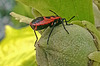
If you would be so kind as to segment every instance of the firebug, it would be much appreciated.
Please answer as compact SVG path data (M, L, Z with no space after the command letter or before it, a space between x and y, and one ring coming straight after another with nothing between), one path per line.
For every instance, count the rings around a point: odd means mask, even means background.
M51 27L51 31L49 35L47 40L47 44L48 44L50 36L55 26L60 25L58 24L62 24L64 29L65 29L65 30L69 35L69 33L65 27L64 24L64 20L66 23L66 25L71 25L67 23L68 22L76 16L74 16L70 19L67 21L65 20L67 19L59 17L56 13L51 10L49 11L53 12L56 16L50 16L44 17L46 16L40 17L38 17L31 22L30 25L31 27L34 31L36 38L35 45L38 39L37 35L35 31L38 30L40 30L48 27L49 25Z

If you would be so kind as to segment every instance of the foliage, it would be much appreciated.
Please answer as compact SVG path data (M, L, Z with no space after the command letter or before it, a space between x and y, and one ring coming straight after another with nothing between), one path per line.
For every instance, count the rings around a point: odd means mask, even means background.
M35 54L35 50L34 43L36 39L35 38L33 31L30 27L30 26L22 28L23 29L15 29L9 26L6 26L6 36L2 42L0 42L0 66L36 66ZM37 37L41 37L40 36L38 33L39 36Z
M17 2L16 6L14 7L12 11L15 11L13 12L18 13L25 16L33 18L32 11L31 13L31 8L21 3ZM18 28L20 28L26 26L28 25L25 23L18 23L20 22L16 20L12 17L11 19L14 25L13 27Z
M48 11L51 10L52 10L58 14L59 16L64 17L67 19L72 18L70 17L75 16L77 17L73 20L85 20L89 21L94 24L93 10L92 5L92 0L56 0L58 1L54 0L41 0L43 1L39 0L16 0L27 5L28 6L32 7L36 9L44 16L51 16L51 14L54 15Z
M41 0L43 1L39 0L18 0L16 1L21 2L17 4L13 10L15 12L22 15L27 17L34 18L32 15L31 10L31 8L33 8L40 12L43 16L49 16L54 15L53 13L49 12L49 10L53 10L55 12L60 16L66 18L67 20L71 18L73 16L74 16L76 17L72 20L85 20L91 22L93 25L94 23L94 18L92 4L92 0L56 0L58 1L54 0ZM10 66L19 66L17 65L26 66L36 66L35 57L35 53L33 43L34 45L35 37L33 31L30 27L27 27L20 29L17 30L12 28L8 26L6 28L6 34L7 34L5 38L0 44L1 44L0 47L0 58L1 60L0 65L3 66L7 65ZM16 20L12 19L15 23L17 27L20 26L24 26L27 24L24 24L20 25L22 24L14 21ZM40 35L37 31L39 38L40 36Z

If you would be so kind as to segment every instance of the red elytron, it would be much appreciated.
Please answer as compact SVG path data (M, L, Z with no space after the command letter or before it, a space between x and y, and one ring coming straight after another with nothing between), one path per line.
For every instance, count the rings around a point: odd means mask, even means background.
M47 40L47 44L48 44L50 36L55 26L60 25L58 24L62 24L66 32L69 34L69 33L66 29L63 22L65 21L67 26L68 25L70 25L66 23L68 22L76 16L74 16L69 20L67 22L65 18L63 18L59 17L56 13L51 10L49 11L53 12L56 16L43 17L39 17L33 20L30 24L31 27L34 31L36 38L35 45L38 39L37 35L35 31L38 30L40 30L48 27L49 26L52 28Z

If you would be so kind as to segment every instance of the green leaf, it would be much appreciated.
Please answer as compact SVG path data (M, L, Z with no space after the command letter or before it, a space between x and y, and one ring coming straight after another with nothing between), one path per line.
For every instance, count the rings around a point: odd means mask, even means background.
M16 29L9 27L11 26L6 26L6 36L2 42L0 42L0 66L36 66L35 53L36 55L35 50L34 43L36 39L35 34L34 35L33 31L30 26L26 27L25 27L21 29L16 30ZM38 37L40 37L39 33L37 33L38 35Z
M17 3L13 9L13 13L14 12L27 17L34 18L32 14L31 8L21 3L17 2ZM14 25L13 27L17 28L16 27L18 28L21 27L28 25L24 23L19 23L19 21L17 21L13 18L11 18Z
M93 60L100 63L100 51L96 51L90 54L89 55L88 57L92 60Z
M17 3L16 5L13 9L13 11L20 14L28 17L33 18L32 11L31 12L31 7L29 7L26 5L22 3L18 2Z
M55 12L60 16L67 19L67 20L71 18L72 16L76 16L74 20L84 20L89 21L94 24L93 10L92 5L92 0L16 0L27 5L28 6L32 7L37 10L44 16L50 16L52 15L50 14L55 15L48 10L53 10Z

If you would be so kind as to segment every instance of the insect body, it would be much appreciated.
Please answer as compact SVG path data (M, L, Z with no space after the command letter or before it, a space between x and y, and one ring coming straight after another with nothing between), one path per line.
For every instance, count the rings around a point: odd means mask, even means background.
M31 27L34 31L36 38L35 45L38 39L37 35L35 31L38 30L40 30L48 27L49 26L52 28L47 40L47 44L48 44L50 36L55 26L60 25L58 24L62 24L66 32L69 34L69 33L66 29L63 22L65 21L67 26L68 25L70 25L66 23L68 22L76 16L74 16L69 20L67 22L65 18L63 18L59 17L56 13L50 10L52 12L57 16L42 17L39 17L33 20L30 24Z
M39 17L35 19L30 23L31 27L35 30L40 30L48 27L49 25L51 28L51 25L52 27L55 21L57 25L57 21L58 22L61 20L61 17L55 16L51 16L49 17ZM59 23L58 24L62 23L61 22Z

